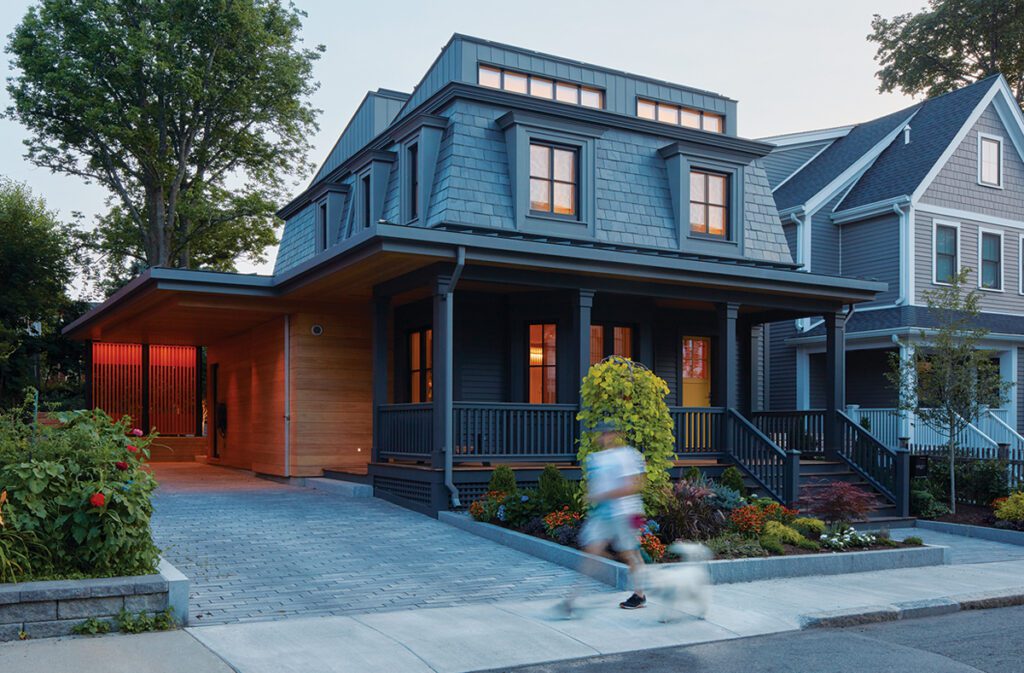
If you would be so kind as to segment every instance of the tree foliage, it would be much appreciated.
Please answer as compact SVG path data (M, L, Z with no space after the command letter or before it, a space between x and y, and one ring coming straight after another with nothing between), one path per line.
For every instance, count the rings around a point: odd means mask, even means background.
M274 242L274 205L282 200L287 175L310 168L305 157L318 113L304 100L317 88L310 75L320 50L301 47L299 34L303 13L279 0L43 0L27 12L6 46L16 71L7 88L13 102L6 114L28 128L27 157L38 166L97 182L108 189L115 207L100 221L96 243L115 265L134 260L144 266L207 266L229 270L239 255L260 259L264 248Z
M670 485L669 470L675 455L675 444L672 421L665 400L669 390L666 382L641 365L626 358L612 356L591 367L582 382L581 391L582 408L577 417L582 423L584 432L579 445L578 460L583 465L587 455L597 450L592 430L600 421L609 419L613 421L627 443L637 449L644 456L646 468L645 502L649 509L657 508L660 494Z
M21 399L24 388L30 385L40 387L45 397L59 388L65 393L77 388L80 366L80 345L70 343L60 337L61 325L85 311L85 306L68 298L66 289L71 279L80 241L73 226L60 222L52 211L23 184L0 178L0 303L0 405L6 407Z
M911 358L893 352L887 377L898 393L898 405L901 410L908 411L946 438L949 463L950 507L955 513L956 503L955 463L959 435L971 424L977 421L986 408L1002 406L1007 400L1011 383L1001 379L999 367L993 360L993 353L982 346L989 330L979 325L980 295L977 290L965 291L964 287L969 269L964 268L954 277L950 284L924 293L930 314L936 322L935 328L921 330Z
M908 94L939 95L1001 72L1007 79L1019 104L1024 101L1024 0L930 0L929 7L917 13L900 14L890 19L875 14L868 40L878 44L875 60L882 66L876 74L880 81L879 90L885 92L899 90Z

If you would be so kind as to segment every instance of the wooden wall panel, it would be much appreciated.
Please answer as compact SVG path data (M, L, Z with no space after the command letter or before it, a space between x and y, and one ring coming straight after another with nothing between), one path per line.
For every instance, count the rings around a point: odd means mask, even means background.
M364 468L370 459L372 436L372 408L371 307L369 302L353 302L336 308L330 313L298 313L291 316L291 351L292 467L294 476L319 475L324 467ZM316 337L311 331L314 324L322 325L323 333Z
M284 318L276 318L256 327L208 346L207 365L219 364L218 399L227 406L227 431L224 437L218 437L219 459L213 462L275 475L284 475ZM210 433L218 432L214 426Z

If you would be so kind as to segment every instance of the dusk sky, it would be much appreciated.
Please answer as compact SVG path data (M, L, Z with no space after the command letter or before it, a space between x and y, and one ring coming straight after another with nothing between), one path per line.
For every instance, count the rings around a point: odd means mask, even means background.
M323 112L311 159L319 165L367 90L381 87L410 92L454 31L722 93L739 101L739 135L756 137L857 122L893 111L912 103L906 96L877 93L873 44L865 40L873 13L889 16L922 8L925 0L777 0L771 3L735 0L628 3L597 0L564 2L523 0L517 2L445 1L336 2L329 0L294 0L308 15L303 36L308 44L325 44L326 52L314 69L320 88L312 102ZM73 211L83 212L88 223L105 209L105 189L34 167L22 158L24 131L16 122L0 119L0 174L26 183L65 218ZM27 0L3 0L2 33L9 34L31 3ZM240 271L270 273L274 264L271 250L266 264L239 263ZM296 194L308 179L308 175L296 180ZM2 108L11 101L4 90Z

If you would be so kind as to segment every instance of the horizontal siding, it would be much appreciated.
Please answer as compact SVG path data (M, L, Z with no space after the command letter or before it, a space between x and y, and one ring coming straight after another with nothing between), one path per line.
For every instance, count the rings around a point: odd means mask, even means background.
M862 221L844 224L839 227L841 242L841 265L840 272L842 276L880 280L888 284L888 290L879 294L874 303L889 303L899 296L900 240L900 218L895 213Z
M922 202L1016 220L1024 222L1024 163L1014 148L1008 133L991 104L984 112L922 196ZM978 132L1003 137L1003 189L978 185Z
M784 342L795 334L795 328L792 321L771 323L768 327L768 372L767 381L769 408L773 410L790 410L796 408L796 371L795 348Z
M787 148L778 148L762 160L772 190L799 169L826 146L828 142L824 142Z

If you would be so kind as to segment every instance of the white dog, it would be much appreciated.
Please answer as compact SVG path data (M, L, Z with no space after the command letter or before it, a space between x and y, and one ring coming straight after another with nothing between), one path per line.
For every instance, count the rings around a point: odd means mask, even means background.
M682 558L681 562L664 564L646 571L644 581L647 593L654 598L661 612L658 620L664 623L678 621L682 616L683 611L688 608L699 618L704 618L709 608L711 597L711 581L706 562L713 558L713 553L705 545L683 542L676 542L668 546L668 551Z

